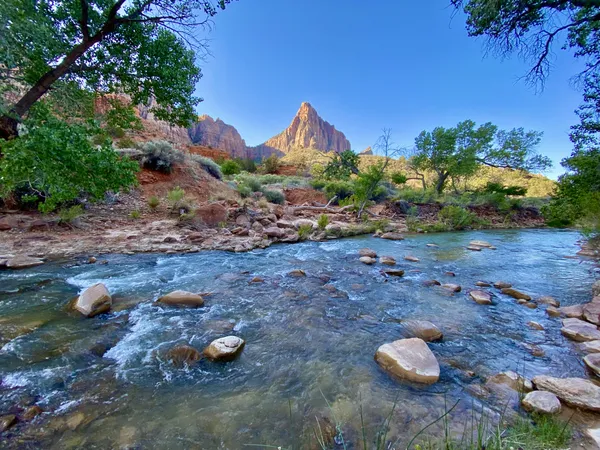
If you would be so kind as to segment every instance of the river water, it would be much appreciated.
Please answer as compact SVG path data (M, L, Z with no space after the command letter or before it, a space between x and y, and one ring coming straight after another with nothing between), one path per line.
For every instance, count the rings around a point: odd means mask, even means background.
M442 414L446 405L462 400L453 414L468 414L472 408L498 411L502 406L491 397L477 398L470 387L503 370L518 370L528 375L582 376L585 372L573 345L560 335L560 320L548 318L542 308L529 310L493 288L495 306L482 306L467 298L476 281L506 281L534 297L550 295L567 305L589 301L592 264L573 259L580 234L571 231L511 230L409 236L405 241L389 241L367 237L276 246L243 254L212 251L185 255L107 255L108 264L78 264L73 261L55 262L23 271L0 271L0 414L17 413L34 403L46 411L32 422L21 422L1 436L0 446L26 448L174 448L239 449L251 444L315 449L314 429L323 416L340 425L348 448L355 448L361 429L360 407L366 432L370 437L395 405L388 436L403 445L426 424ZM400 321L408 319L430 320L444 331L444 340L429 344L441 365L441 381L428 387L393 380L373 361L377 346L406 336ZM247 341L240 358L227 364L203 360L190 368L174 368L165 358L165 353L176 344L188 344L200 350L212 340L225 335L238 335ZM64 307L82 288L103 281L114 296L112 312L88 320L68 313ZM152 302L162 294L178 289L211 293L202 309L181 309L158 306ZM365 266L358 261L357 250L369 246L380 255L394 256L406 274L401 278L387 278L380 273L381 265ZM423 286L424 279L460 284L464 290L454 295L441 288ZM464 248L471 239L485 239L498 249L471 252ZM534 358L524 344L535 344L543 349L546 356ZM525 324L532 319L544 325L545 331L534 331ZM307 276L295 278L287 275L292 269L303 269ZM421 258L416 264L402 259L408 254ZM248 283L255 275L264 278L264 283Z

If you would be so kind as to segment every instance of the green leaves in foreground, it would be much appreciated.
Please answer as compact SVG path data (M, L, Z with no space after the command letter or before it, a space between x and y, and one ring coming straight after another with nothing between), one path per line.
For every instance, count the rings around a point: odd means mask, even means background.
M135 173L139 170L137 163L117 154L107 140L97 147L90 142L90 137L100 132L94 125L86 123L69 124L53 116L44 108L37 108L25 123L25 128L19 137L1 144L0 175L0 196L6 198L16 191L27 192L25 200L39 201L39 209L43 212L53 211L59 205L71 202L82 195L87 195L91 201L101 199L107 191L117 192L136 183Z

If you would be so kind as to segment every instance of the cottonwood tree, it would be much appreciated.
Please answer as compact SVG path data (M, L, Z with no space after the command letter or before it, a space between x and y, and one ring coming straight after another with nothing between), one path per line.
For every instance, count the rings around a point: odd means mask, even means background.
M522 128L516 128L509 131L499 130L494 124L486 123L476 128L475 122L466 120L451 128L437 127L432 131L422 131L415 141L415 153L410 163L418 170L429 171L434 173L436 177L435 188L438 193L442 193L449 179L468 176L475 174L481 165L505 169L534 170L543 170L551 167L551 160L547 157L537 154L534 148L540 143L542 132L526 131Z
M91 91L118 92L131 96L132 104L149 104L152 99L155 117L184 126L194 117L194 107L201 99L193 95L196 83L202 75L194 53L204 48L203 41L198 38L195 31L198 27L209 26L211 17L233 0L3 0L0 4L0 85L4 91L11 87L13 92L4 92L4 97L15 99L4 104L0 113L0 138L8 139L17 136L17 125L27 114L31 107L49 92L67 83L73 83L80 88Z

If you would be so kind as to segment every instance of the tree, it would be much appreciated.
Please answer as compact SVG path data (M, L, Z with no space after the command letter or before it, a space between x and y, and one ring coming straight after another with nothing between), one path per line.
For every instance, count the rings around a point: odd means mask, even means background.
M449 178L473 175L481 165L508 169L531 170L543 170L552 166L549 158L536 154L535 148L541 139L542 133L534 131L526 131L522 128L516 128L509 131L498 130L496 126L490 123L486 123L476 128L475 122L467 120L452 128L436 127L432 132L424 131L415 139L416 152L412 159L411 164L418 170L428 170L434 172L436 176L435 188L438 193L442 193Z
M470 36L486 36L489 49L503 56L515 52L533 65L526 77L531 81L543 81L547 75L551 65L552 50L557 46L562 49L571 49L575 57L583 60L586 66L581 75L596 73L600 67L600 0L450 0L457 9L462 8L467 15L467 29Z
M360 156L351 150L346 150L341 153L335 153L324 169L323 176L330 179L349 179L352 174L357 175L359 174L358 164Z
M0 3L0 83L5 90L12 89L9 96L14 99L0 108L0 137L5 139L17 136L17 126L33 105L50 91L72 82L88 91L115 92L130 95L133 104L154 104L153 111L157 118L185 126L194 118L194 107L201 99L193 95L196 83L202 75L195 61L195 51L203 48L203 43L194 37L193 29L198 26L208 25L218 9L224 9L231 0L4 0Z

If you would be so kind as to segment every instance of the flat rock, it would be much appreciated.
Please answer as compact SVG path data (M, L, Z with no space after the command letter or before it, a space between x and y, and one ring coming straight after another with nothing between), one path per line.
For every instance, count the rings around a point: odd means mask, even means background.
M97 283L87 288L78 296L73 304L73 308L82 314L87 317L92 317L110 310L112 303L112 299L108 290L105 285L101 283Z
M382 239L395 240L404 240L404 236L400 233L396 232L386 232L388 233L384 233L380 236Z
M201 359L202 355L198 350L188 345L177 345L169 350L167 353L167 360L171 361L173 365L179 368L192 365Z
M373 250L368 248L360 248L358 252L359 256L363 257L364 256L372 258L376 258L377 257L377 253Z
M561 403L557 396L551 392L540 390L528 393L523 399L522 402L523 407L526 411L543 414L556 414L560 412L561 408Z
M486 241L480 240L473 240L469 242L470 247L471 246L475 246L477 247L488 248L492 247L494 246L490 243Z
M400 269L385 269L383 272L387 275L391 276L395 276L400 277L404 276L405 271Z
M434 324L428 321L420 320L408 320L401 323L406 331L414 337L419 338L427 342L439 340L443 338L443 334L441 330Z
M38 266L44 264L44 261L38 258L31 257L27 256L16 256L11 258L6 259L4 266L7 268L16 270L17 269L23 269Z
M600 353L593 353L584 357L584 362L588 368L592 370L595 374L595 375L600 376Z
M275 227L268 227L263 230L263 232L266 236L274 238L281 238L286 236L286 232L283 228Z
M532 300L530 296L515 289L511 288L502 288L501 291L503 294L508 295L516 299L520 299L528 301Z
M493 285L494 287L499 289L510 288L512 287L512 284L502 281L496 281L498 282L494 282Z
M242 350L245 345L245 341L237 336L228 336L214 340L209 346L205 348L203 352L206 357L214 361L230 361L236 358L237 356Z
M527 324L529 327L535 330L544 330L544 326L539 323L535 321L529 321Z
M578 407L582 409L600 412L600 387L593 383L592 381L581 378L558 378L547 376L538 376L533 378L533 382L538 389L548 391L553 393L562 401L573 406Z
M521 305L526 307L530 309L535 309L537 308L537 304L531 301L519 300L518 299L518 303Z
M305 271L301 269L294 269L288 273L288 276L295 277L305 277L306 275Z
M420 259L416 257L411 255L408 255L404 257L404 260L412 262L419 262L420 260Z
M560 313L560 314L569 318L582 318L583 316L583 311L584 305L582 304L577 304L575 305L557 308Z
M442 288L449 290L453 292L460 292L462 288L459 285L450 283L446 283L441 285Z
M583 306L583 318L587 321L600 326L600 302L592 302Z
M429 243L425 245L428 247L435 248L440 247L436 244L432 243Z
M492 299L491 295L487 292L480 290L474 290L469 292L469 295L476 303L486 305L491 305L492 303Z
M533 389L533 385L531 381L513 371L505 371L492 376L487 379L486 384L495 384L504 385L515 391L527 392L531 392Z
M396 264L396 259L390 256L382 256L379 258L379 262L382 264L392 266Z
M202 296L186 291L180 290L176 290L165 295L159 298L157 302L172 306L195 307L200 307L204 305L204 300Z
M553 306L548 306L546 309L546 313L551 317L560 317L561 315L561 313L559 309Z
M481 251L482 249L482 247L475 246L471 245L470 245L466 247L467 250L474 251Z
M371 265L376 263L376 259L368 256L364 256L359 258L359 261L363 263L364 264Z
M568 318L562 320L563 326L561 329L563 335L573 340L581 342L587 341L591 341L600 339L600 332L596 326L594 325L576 318Z
M435 280L424 280L421 284L424 286L428 287L435 286L440 286L441 284L439 281Z
M600 340L594 340L592 341L587 341L580 344L579 345L580 349L583 351L587 353L600 353Z
M440 373L440 368L437 360L425 342L419 338L412 338L398 340L391 343L386 343L379 347L374 358L382 368L395 376L419 383L432 384L438 381Z
M549 296L543 296L536 299L536 303L549 305L554 307L558 307L560 306L560 302L553 297Z
M481 281L479 281L475 283L476 286L481 287L491 287L491 284L487 282Z

